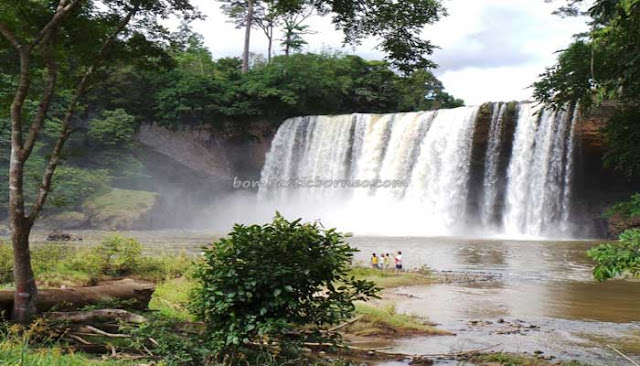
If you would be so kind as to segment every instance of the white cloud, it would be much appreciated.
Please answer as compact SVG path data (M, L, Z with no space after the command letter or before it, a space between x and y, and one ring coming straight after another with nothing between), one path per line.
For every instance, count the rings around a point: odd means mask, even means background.
M448 91L457 97L463 98L469 104L478 104L486 101L529 99L532 91L527 88L547 66L551 66L555 60L555 52L569 44L573 34L587 30L584 19L564 19L550 14L558 4L549 4L542 0L445 0L449 16L434 25L425 28L424 37L431 40L440 47L432 57L441 67L435 72L443 82ZM204 35L206 44L215 57L238 56L242 53L244 32L230 24L220 11L218 2L210 0L194 0L194 2L207 17L206 21L197 22L194 26L195 30ZM306 37L311 51L319 51L326 48L341 49L345 52L355 53L369 59L379 59L385 56L376 49L376 40L368 39L355 49L351 47L342 48L342 34L334 29L329 18L311 18L309 25L318 33ZM260 30L254 30L252 41L252 52L266 53L267 43ZM280 53L280 47L275 44L274 49Z

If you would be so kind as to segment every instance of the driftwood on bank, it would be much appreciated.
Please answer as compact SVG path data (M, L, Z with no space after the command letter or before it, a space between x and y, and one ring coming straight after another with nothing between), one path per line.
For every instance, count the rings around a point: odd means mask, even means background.
M90 305L102 304L115 301L125 301L129 308L142 310L147 309L155 288L152 283L145 282L128 279L123 280L104 282L97 286L63 289L39 290L36 300L36 305L38 312L45 312L54 308L57 310L76 310L84 307ZM4 311L5 316L9 314L13 306L14 291L0 291L0 311Z
M625 360L629 361L632 365L639 366L640 366L640 364L639 364L635 361L611 345L606 345L610 348L625 359Z
M456 358L473 356L497 347L501 345L499 344L494 345L485 348L451 353L427 354L409 354L393 352L388 352L383 350L363 348L345 345L338 345L331 343L320 343L306 342L302 344L306 347L319 349L336 348L342 349L368 356L372 355L376 355L388 357L400 357L411 360L409 364L418 364L427 360L437 358Z
M43 314L44 318L54 320L62 320L71 323L89 323L99 321L120 321L139 324L147 321L146 317L120 309L99 309L101 310L85 311L63 312L50 312Z

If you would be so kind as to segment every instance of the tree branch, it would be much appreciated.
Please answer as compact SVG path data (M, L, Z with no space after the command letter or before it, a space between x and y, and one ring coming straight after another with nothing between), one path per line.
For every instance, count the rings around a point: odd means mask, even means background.
M54 30L47 38L41 47L43 56L47 69L47 76L42 98L36 114L33 120L20 155L21 161L26 161L29 157L37 140L39 133L42 128L54 94L58 75L58 66L52 55L52 49L56 34Z
M61 0L57 7L56 12L52 18L39 33L30 45L30 50L32 50L46 38L52 30L56 28L62 20L66 14L76 6L81 0L72 0L68 5L66 0Z
M11 117L12 139L12 150L17 153L16 157L19 157L19 152L21 151L23 142L22 125L22 108L29 91L31 83L31 75L30 70L31 56L29 50L26 48L21 46L18 48L20 60L20 73L17 91L12 102L10 112Z
M94 59L94 62L86 71L76 89L63 119L61 132L51 154L50 158L44 173L37 199L32 208L29 219L32 223L36 219L42 210L51 189L52 179L56 169L60 162L61 152L72 131L71 126L71 121L75 114L79 101L84 95L91 77L95 71L100 65L106 56L108 49L128 24L132 18L139 10L139 4L137 4L118 25L114 32L103 44L100 50Z
M16 36L10 31L6 24L0 22L0 34L1 34L9 41L12 46L18 50L21 48L21 44L18 40Z

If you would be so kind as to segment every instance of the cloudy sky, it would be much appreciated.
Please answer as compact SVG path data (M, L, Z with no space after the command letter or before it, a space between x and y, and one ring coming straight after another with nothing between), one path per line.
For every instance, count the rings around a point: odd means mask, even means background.
M530 97L531 91L528 87L546 67L553 64L556 56L554 52L563 48L571 41L573 35L587 29L584 18L564 19L550 14L558 4L549 4L542 0L443 0L450 15L434 25L426 27L423 36L440 47L432 57L440 66L435 72L450 93L465 100L468 105L479 104L486 101L526 100ZM194 23L194 29L204 35L206 44L215 57L240 56L242 52L243 30L235 29L234 25L229 23L219 9L219 3L212 0L193 0L208 19ZM376 50L376 40L371 38L355 49L350 47L342 48L342 34L331 25L329 18L311 18L308 24L318 33L305 37L309 43L307 51L320 51L324 49L339 49L344 52L355 53L367 59L381 59L384 55ZM256 29L253 34L251 52L266 54L266 40L261 31ZM275 51L282 52L277 45Z

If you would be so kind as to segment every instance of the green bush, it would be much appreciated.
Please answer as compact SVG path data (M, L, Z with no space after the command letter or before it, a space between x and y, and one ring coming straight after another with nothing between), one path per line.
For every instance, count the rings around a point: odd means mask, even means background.
M620 202L614 205L605 212L605 217L611 217L617 214L619 214L626 218L640 217L640 193L631 196L630 201Z
M13 281L13 252L11 247L9 243L0 242L0 284L9 283Z
M192 258L184 252L177 254L166 254L154 256L143 257L137 266L136 272L140 274L144 274L147 278L164 281L185 276L192 270L193 262Z
M168 253L150 256L142 256L142 247L137 240L130 238L124 238L116 235L105 238L101 244L95 247L72 247L58 243L51 243L36 246L31 250L33 267L36 278L42 287L58 287L63 284L69 286L80 286L94 284L103 279L115 278L123 276L130 276L151 281L163 281L185 276L192 270L193 264L192 258L185 253L173 254ZM10 245L0 242L0 284L10 284L13 280L13 252Z
M111 147L117 146L124 147L128 146L132 141L135 130L135 126L136 122L134 117L130 115L123 109L118 109L114 110L106 110L102 112L100 118L94 118L89 123L89 130L87 134L90 142L95 145L101 145Z
M52 243L47 243L31 250L31 256L35 274L47 272L55 271L61 262L67 259L75 253L64 244Z
M594 276L597 280L602 281L622 276L640 277L640 229L633 229L623 232L620 236L618 242L610 244L603 244L588 251L588 255L598 263L594 269Z
M142 253L142 246L135 238L127 238L117 235L113 235L105 238L95 250L99 268L103 274L115 276L120 276L130 274L138 266L141 261Z
M354 302L375 297L378 290L372 282L356 279L348 275L350 262L356 250L346 244L344 235L332 229L322 230L317 223L289 222L278 214L272 223L261 226L256 225L250 226L236 225L228 237L206 248L201 262L197 263L194 276L197 283L192 295L191 310L208 325L208 334L219 343L222 355L234 353L239 346L258 339L275 338L282 344L288 344L282 335L289 330L305 326L314 329L327 324L334 324L352 316L355 309Z

